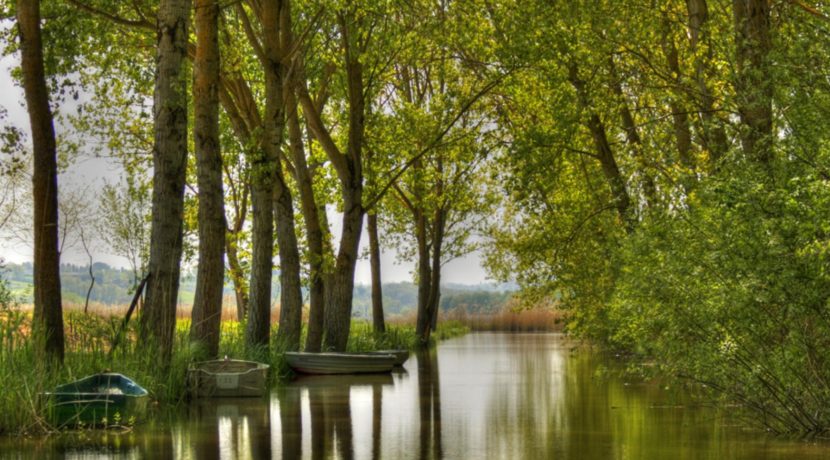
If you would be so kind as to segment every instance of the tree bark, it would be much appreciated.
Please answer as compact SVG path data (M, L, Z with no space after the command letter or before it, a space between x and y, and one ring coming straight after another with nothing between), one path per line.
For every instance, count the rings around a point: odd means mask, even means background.
M253 191L252 195L253 215L253 256L250 289L249 313L246 334L246 341L249 347L267 347L269 343L274 234L274 203L278 164L284 116L282 110L282 68L279 43L280 11L279 0L269 0L261 3L260 20L263 27L265 54L265 59L263 63L265 78L266 113L262 123L263 133L262 148L252 163L253 169Z
M367 229L369 240L372 289L371 293L372 305L373 330L377 333L381 333L385 332L385 325L382 296L381 263L381 255L378 235L377 216L374 212L367 215Z
M154 124L152 218L151 242L148 269L151 276L148 285L145 304L140 325L142 342L167 365L170 360L175 328L176 306L179 285L183 222L183 202L187 149L187 79L182 65L186 55L188 32L187 28L190 6L189 0L161 0L158 10L156 76L154 94Z
M770 9L769 0L733 0L737 71L736 88L738 108L743 126L741 133L741 141L744 153L748 158L768 168L773 158L772 145L773 141L772 130L772 77L769 66L768 55L771 48L770 29Z
M46 85L40 22L40 2L36 0L19 0L17 4L17 18L20 41L22 77L32 134L34 165L33 177L34 241L34 261L33 265L34 303L33 321L38 347L42 346L49 361L63 362L64 352L64 334L59 270L60 258L58 246L58 195L56 145L52 114L49 105L49 93Z
M294 222L294 210L291 194L282 174L278 172L277 179L275 206L275 211L277 219L276 226L280 263L281 298L278 338L288 350L294 351L299 349L300 336L302 327L302 298L300 274L300 258Z
M431 261L432 265L431 272L432 278L430 284L430 291L428 303L430 326L427 332L426 341L428 341L430 335L437 327L437 322L439 310L441 293L440 289L441 277L441 263L444 233L445 229L446 213L442 206L436 211L433 224L432 241L432 257Z
M226 251L228 262L228 272L234 287L236 307L237 309L237 320L241 322L246 318L248 306L248 287L241 264L239 259L237 245L237 235L230 232L226 235Z
M333 283L326 308L324 348L335 351L345 351L348 340L350 327L354 284L354 276L358 252L360 236L362 230L363 210L361 202L362 198L362 183L352 182L344 192L344 205L345 211L343 216L340 246L337 257L335 271L333 275Z
M605 126L598 114L590 109L589 99L585 82L579 78L577 64L571 64L569 71L569 80L576 90L580 107L584 110L590 110L587 125L596 148L596 157L600 163L603 173L610 188L613 201L625 229L629 234L633 229L635 220L631 210L631 201L627 190L626 183L617 164L607 137Z
M695 167L691 152L692 146L692 141L688 110L683 106L680 89L682 84L682 72L680 67L679 56L671 31L671 22L664 16L662 27L661 44L667 65L672 75L673 84L672 95L669 101L669 106L672 116L676 149L680 163L688 172L693 172ZM689 177L693 177L692 173Z
M429 254L428 225L426 217L423 211L422 205L417 202L421 199L416 195L414 202L415 208L414 212L416 235L418 258L417 266L418 280L418 301L416 327L416 334L419 339L420 344L423 348L428 344L429 328L431 320L431 316L428 303L431 290L431 284L432 278ZM416 184L416 193L418 189Z
M646 205L651 208L656 204L657 200L656 186L646 163L643 153L642 141L633 115L629 107L627 98L622 88L622 84L616 69L616 65L612 56L609 55L608 59L609 71L611 75L611 85L614 93L618 99L617 103L619 112L628 144L632 150L632 154L639 167L639 172L642 177L642 184Z
M197 161L199 239L199 260L190 335L192 341L201 342L205 347L209 357L218 356L224 279L225 214L222 175L222 160L219 141L218 94L220 58L218 43L218 22L219 5L217 0L195 0L195 23L197 42L196 48L194 92L195 146Z
M281 300L278 338L288 350L298 350L302 325L302 297L300 275L300 257L295 229L293 199L277 152L277 159L275 163L275 199L276 229L280 261ZM263 14L266 57L268 61L266 73L272 75L266 79L269 86L266 90L267 123L273 126L272 138L277 139L279 143L273 147L279 153L285 132L286 118L284 83L286 75L282 65L282 54L281 31L290 13L288 0L271 0L263 3ZM279 23L271 24L267 23L274 14Z
M310 352L317 352L321 351L325 313L326 292L324 270L325 253L324 248L324 233L322 229L318 211L318 206L314 194L311 174L306 160L297 108L297 102L293 92L287 92L286 99L288 132L294 167L295 179L298 185L301 207L304 218L309 254L309 302L310 306L305 351Z
M698 105L702 127L701 132L701 144L708 150L711 164L716 165L728 149L728 139L722 122L715 114L715 98L707 80L711 70L712 51L706 43L708 36L708 6L705 0L686 0L689 22L689 35L692 54L698 56L694 65ZM702 53L699 48L706 46Z
M352 32L346 23L354 18L339 16L340 29L343 46L347 81L347 94L349 105L348 140L345 155L339 153L327 133L322 136L328 140L326 151L336 170L341 184L341 194L343 202L343 212L341 238L326 307L324 348L336 351L344 351L348 342L351 318L355 270L364 214L362 199L363 187L362 155L365 113L363 70L359 54L352 46ZM318 128L315 137L324 134ZM312 116L308 120L317 122L316 117ZM314 129L314 123L309 124Z

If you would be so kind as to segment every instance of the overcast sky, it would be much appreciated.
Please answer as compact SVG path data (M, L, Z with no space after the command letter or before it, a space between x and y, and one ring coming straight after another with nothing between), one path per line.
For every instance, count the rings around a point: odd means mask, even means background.
M60 186L88 190L89 199L97 201L96 193L106 182L114 183L123 172L119 166L105 159L95 158L82 158L74 163L59 178ZM16 64L15 57L0 58L0 104L9 114L9 119L3 123L13 123L28 133L28 120L24 105L23 90L14 84L9 73L10 68ZM454 283L475 284L487 282L486 273L482 267L479 255L475 253L448 263L445 267L442 276L443 282ZM392 248L384 248L382 256L382 274L384 282L412 281L413 263L402 264L396 261L396 251ZM10 262L18 263L32 260L31 245L12 240L5 236L0 239L0 256ZM109 254L98 245L94 250L95 260L115 266L127 266L127 261L122 258ZM62 256L63 263L87 264L88 258L76 248L67 250ZM357 265L356 282L362 284L370 284L370 271L368 260L360 260ZM335 236L339 231L339 216L330 216ZM368 239L364 230L361 242L361 255L368 245Z

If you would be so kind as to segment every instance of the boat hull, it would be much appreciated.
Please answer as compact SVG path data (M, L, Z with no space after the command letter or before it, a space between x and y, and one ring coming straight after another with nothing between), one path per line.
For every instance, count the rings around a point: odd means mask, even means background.
M395 367L396 356L388 354L318 353L285 352L285 356L288 363L293 370L300 373L325 375L342 374L357 374L388 373Z
M267 376L269 365L257 362L225 359L225 360L208 361L194 364L188 371L188 382L191 396L195 398L228 397L254 397L263 396L267 391Z
M46 400L48 420L57 427L132 425L146 415L148 395L147 391L128 378L120 374L106 373L93 375L69 384L59 386L54 391L42 394Z
M395 366L402 366L408 359L410 355L409 350L396 349L398 350L381 350L377 351L369 352L369 354L386 354L395 356Z

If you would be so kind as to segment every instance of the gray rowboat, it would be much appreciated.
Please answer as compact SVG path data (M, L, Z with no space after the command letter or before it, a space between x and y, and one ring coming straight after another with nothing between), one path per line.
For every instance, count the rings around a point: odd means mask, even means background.
M188 382L191 395L196 398L213 397L255 397L265 395L267 376L269 365L251 361L235 360L226 358L221 360L206 361L193 364L188 371Z
M409 350L399 349L393 350L381 350L369 352L367 353L372 355L381 354L390 354L396 357L395 366L402 366L408 359L410 355Z
M290 367L297 372L307 374L353 374L376 373L388 373L394 368L397 357L391 354L343 353L320 353L286 352L285 357Z

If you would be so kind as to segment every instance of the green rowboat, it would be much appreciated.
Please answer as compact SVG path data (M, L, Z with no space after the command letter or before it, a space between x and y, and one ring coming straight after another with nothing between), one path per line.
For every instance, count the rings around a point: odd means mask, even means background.
M49 422L58 427L127 425L132 424L146 413L148 392L129 378L117 373L101 373L92 375L70 383L58 386L53 391L41 394L46 398Z

